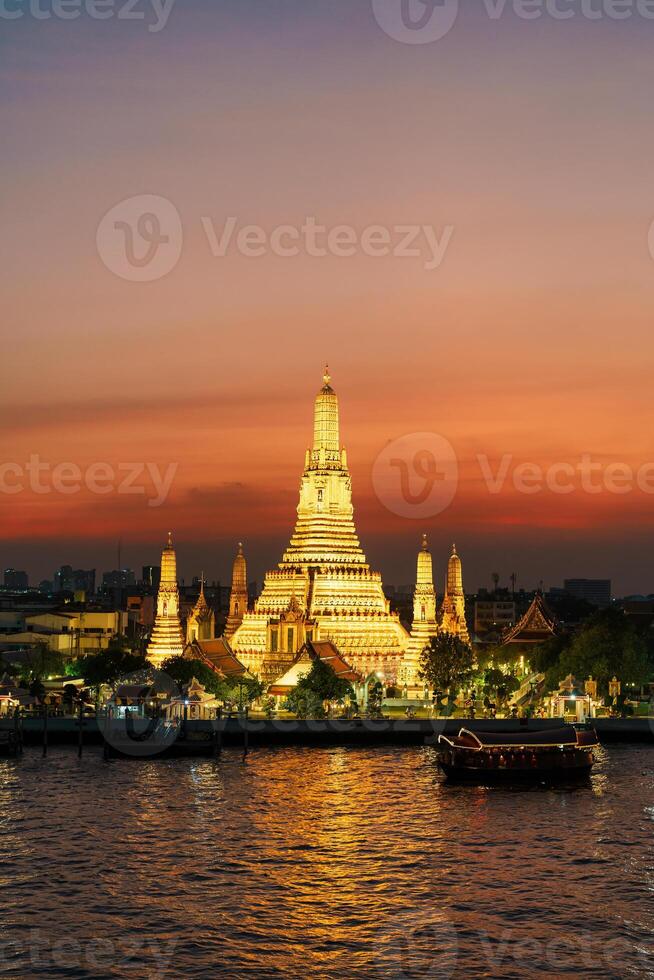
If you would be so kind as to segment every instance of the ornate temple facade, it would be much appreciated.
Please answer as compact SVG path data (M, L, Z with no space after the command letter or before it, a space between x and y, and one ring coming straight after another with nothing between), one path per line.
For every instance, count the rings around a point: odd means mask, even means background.
M277 569L266 573L263 589L252 610L245 612L231 639L232 647L246 667L266 680L272 680L284 673L306 641L330 640L353 668L364 676L376 670L383 673L388 682L397 682L410 637L385 597L380 573L370 570L354 526L351 479L345 450L340 443L338 399L326 370L314 407L313 445L306 452L294 533Z
M179 595L176 566L176 556L172 543L172 537L169 531L167 544L162 551L161 566L161 577L158 593L156 617L146 655L148 660L157 668L169 657L182 655L184 648L184 640L179 611Z

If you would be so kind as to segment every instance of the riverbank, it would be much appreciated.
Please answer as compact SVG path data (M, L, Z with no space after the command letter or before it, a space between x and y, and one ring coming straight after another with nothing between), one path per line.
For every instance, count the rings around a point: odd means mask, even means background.
M527 722L511 719L384 719L268 720L249 717L228 717L218 723L210 721L189 721L181 725L172 745L174 751L200 755L219 750L222 745L247 747L277 745L418 745L441 733L454 734L462 727L480 731L544 731L561 727L563 719L533 719ZM654 717L621 719L613 718L594 719L590 722L602 743L654 743ZM79 721L71 718L48 718L47 744L80 744ZM24 744L34 745L43 743L43 719L29 718L22 721ZM83 720L82 744L103 744L104 738L97 721L91 718ZM147 754L147 737L137 743L146 751L137 754ZM14 723L4 722L1 728L10 729Z

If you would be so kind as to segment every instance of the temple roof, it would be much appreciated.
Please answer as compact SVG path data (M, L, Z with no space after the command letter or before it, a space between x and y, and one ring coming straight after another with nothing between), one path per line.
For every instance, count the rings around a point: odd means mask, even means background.
M538 592L527 611L516 625L510 628L503 634L502 645L526 643L537 643L545 641L558 632L558 621L546 602L542 594Z
M223 636L209 640L195 640L186 646L184 654L187 658L199 659L221 676L228 677L243 675L247 673L245 666L235 656L227 640Z
M291 665L284 674L269 687L269 694L281 696L289 693L298 683L300 679L308 674L314 662L320 660L331 668L337 677L352 683L360 683L363 679L343 658L335 644L330 641L307 641L301 649Z
M191 616L197 620L209 619L213 614L206 600L204 589L204 575L202 575L199 595L191 614Z
M306 645L313 660L318 658L331 667L337 677L355 683L361 682L362 678L345 660L334 643L330 641L307 641Z

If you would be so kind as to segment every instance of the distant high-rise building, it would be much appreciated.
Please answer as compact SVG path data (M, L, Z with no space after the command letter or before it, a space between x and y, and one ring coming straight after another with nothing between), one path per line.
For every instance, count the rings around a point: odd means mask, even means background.
M95 590L96 569L88 570L74 569L69 565L63 565L54 574L54 591L59 592L65 591L70 592L78 592L83 591L88 594L93 594Z
M516 622L516 602L506 598L501 599L491 596L487 598L478 598L474 605L474 630L477 637L488 633L501 634L510 626Z
M26 590L29 586L28 574L26 572L17 570L13 568L8 568L4 570L4 588L12 590Z
M142 582L147 588L158 589L161 578L161 566L151 565L142 566Z
M573 579L566 579L564 582L564 588L565 592L577 599L585 601L592 605L602 608L610 607L611 601L611 580Z
M130 569L120 569L103 573L103 578L102 583L104 588L113 589L121 589L135 585L136 580L134 571Z

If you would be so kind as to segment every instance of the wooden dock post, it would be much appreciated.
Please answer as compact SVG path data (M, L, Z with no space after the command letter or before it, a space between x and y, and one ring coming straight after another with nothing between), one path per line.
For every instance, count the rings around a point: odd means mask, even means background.
M248 707L246 706L243 710L241 717L244 724L244 760L247 755L249 751L249 741L248 718Z
M42 753L43 757L47 757L48 747L48 706L44 702L43 707L43 719L42 742Z
M222 748L222 708L219 706L216 710L216 716L213 737L213 752L214 758L218 758L221 754Z
M83 732L84 704L83 699L80 695L79 702L78 723L79 727L78 738L78 758L82 758L83 750Z
M14 731L16 743L16 754L22 754L23 750L23 740L22 725L20 713L20 707L16 707L14 713Z
M104 710L103 737L103 757L105 761L108 761L110 757L109 747L109 743L107 739L107 733L110 717L110 710L105 703ZM96 716L97 718L97 711Z

